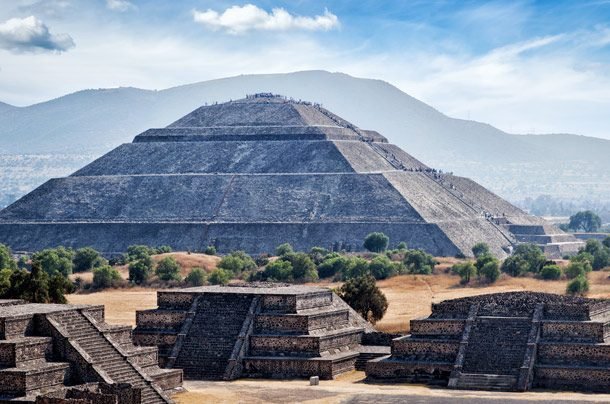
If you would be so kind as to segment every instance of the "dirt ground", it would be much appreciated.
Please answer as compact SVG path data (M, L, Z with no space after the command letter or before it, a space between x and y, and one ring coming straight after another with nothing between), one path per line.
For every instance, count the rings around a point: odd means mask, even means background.
M319 386L309 386L308 380L292 380L288 381L243 379L231 382L210 382L188 381L184 386L188 391L176 394L173 399L179 404L222 403L250 403L254 404L273 403L283 404L288 403L332 404L339 403L371 403L446 404L522 403L551 404L586 402L610 402L610 394L585 394L579 393L539 391L520 393L473 391L460 391L409 384L376 384L365 382L364 372L352 372L340 376L333 381L321 381Z
M409 332L409 320L427 316L430 312L431 304L449 299L489 293L526 290L564 294L567 281L547 281L531 278L514 278L504 275L495 284L486 286L465 286L460 285L458 276L443 273L430 275L404 275L377 282L390 303L385 317L375 325L380 330L390 332ZM135 325L135 310L156 308L156 291L152 289L138 288L128 288L124 289L108 290L94 293L68 295L69 303L86 304L104 304L106 308L106 319L109 323ZM610 272L598 271L589 274L590 290L588 297L599 297L610 298ZM337 283L321 282L313 285L335 288L341 284ZM441 267L440 272L445 272Z

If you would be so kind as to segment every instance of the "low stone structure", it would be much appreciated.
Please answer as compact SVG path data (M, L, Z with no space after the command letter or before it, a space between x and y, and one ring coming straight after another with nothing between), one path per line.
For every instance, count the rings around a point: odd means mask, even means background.
M157 349L153 347L135 347L131 341L131 326L112 326L104 323L104 306L48 304L27 304L18 300L0 300L0 402L41 403L82 402L114 402L123 404L152 403L171 403L167 392L182 385L182 371L160 369L157 362Z
M460 389L479 389L524 391L534 387L591 391L607 391L610 387L610 324L610 301L532 292L510 292L455 299L432 305L432 313L427 319L411 320L411 334L392 340L391 355L369 361L366 366L367 376L372 379L399 380L434 383Z
M361 350L368 359L383 355L384 347L361 347L363 333L373 333L373 328L330 290L316 287L273 284L247 284L238 286L212 286L162 291L158 292L158 309L138 311L136 316L137 326L133 334L135 343L142 346L159 346L160 364L165 367L183 369L185 379L229 380L244 377L288 378L318 376L323 379L330 379L340 373L354 369Z

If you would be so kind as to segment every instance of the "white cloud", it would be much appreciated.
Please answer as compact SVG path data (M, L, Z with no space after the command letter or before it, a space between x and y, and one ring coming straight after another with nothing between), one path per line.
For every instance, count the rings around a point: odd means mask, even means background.
M271 13L251 4L247 4L243 6L234 6L230 7L221 13L210 9L206 11L200 11L194 10L193 15L194 21L212 30L224 30L232 34L238 34L254 30L265 31L310 30L308 31L321 30L326 31L339 27L339 22L338 17L327 10L323 14L312 17L306 17L293 15L282 8L274 8Z
M125 12L130 10L134 10L137 8L134 4L129 1L125 0L106 0L106 5L108 9L115 11L121 12Z
M0 48L6 49L15 52L50 51L63 52L75 46L73 39L67 34L52 34L47 26L40 20L33 16L23 18L12 18L5 22L0 24Z

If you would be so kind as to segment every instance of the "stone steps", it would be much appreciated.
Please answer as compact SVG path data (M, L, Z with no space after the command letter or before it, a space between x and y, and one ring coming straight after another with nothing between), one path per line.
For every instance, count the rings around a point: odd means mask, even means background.
M73 311L66 315L59 315L54 317L69 334L69 338L77 343L91 358L94 363L100 366L115 383L129 383L135 387L140 387L142 390L142 395L146 397L146 403L150 402L151 404L164 403L169 401L156 391L150 384L100 332L91 322L90 320L78 311Z
M483 374L462 373L458 379L455 388L461 389L480 390L491 390L508 391L516 389L517 377L509 375Z

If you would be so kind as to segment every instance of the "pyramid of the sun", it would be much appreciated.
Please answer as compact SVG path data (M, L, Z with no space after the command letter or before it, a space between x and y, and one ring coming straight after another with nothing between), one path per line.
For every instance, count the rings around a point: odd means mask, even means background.
M58 245L77 247L90 245L106 253L123 252L131 244L169 245L176 249L198 251L212 244L221 252L240 249L253 253L270 252L280 243L287 242L302 250L315 246L359 250L366 235L375 231L387 233L393 245L401 241L436 255L471 254L470 249L475 243L483 241L489 244L496 255L504 255L509 246L525 240L545 246L548 255L561 255L583 244L540 219L528 215L471 180L437 172L390 143L377 132L360 129L316 104L295 101L268 94L257 94L244 99L199 108L165 128L148 130L68 177L51 180L0 212L0 243L6 243L17 251L32 251Z

